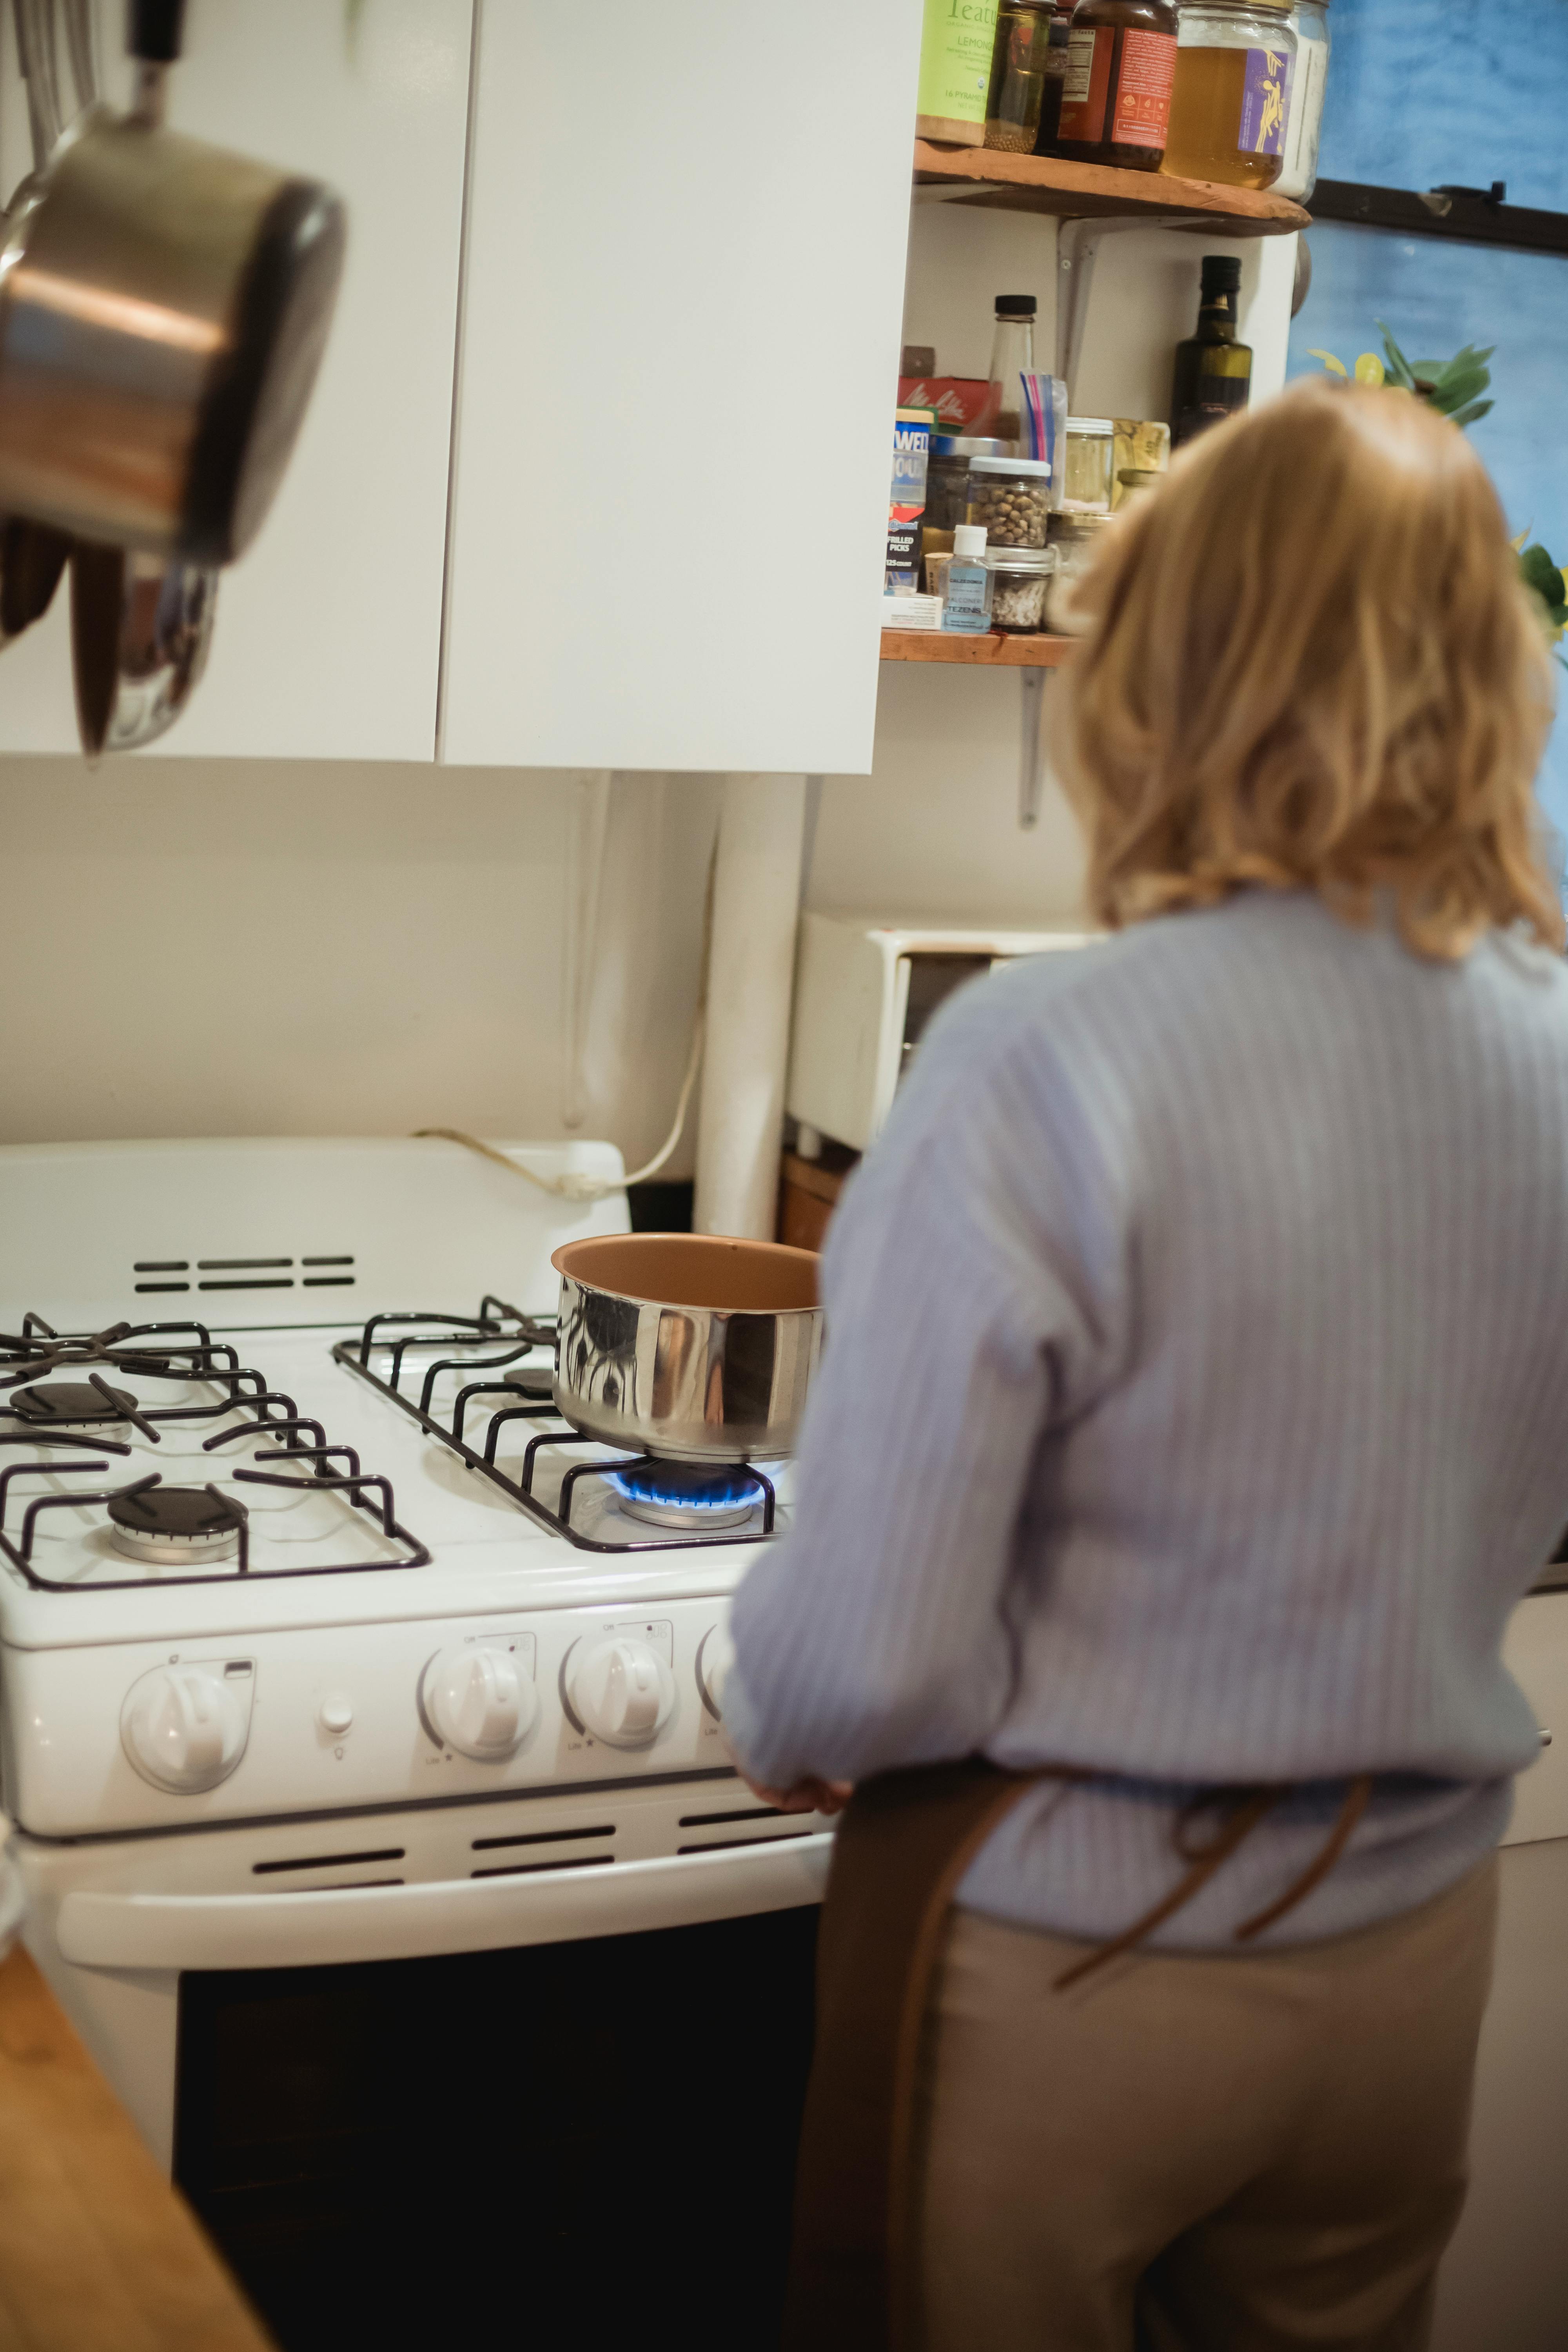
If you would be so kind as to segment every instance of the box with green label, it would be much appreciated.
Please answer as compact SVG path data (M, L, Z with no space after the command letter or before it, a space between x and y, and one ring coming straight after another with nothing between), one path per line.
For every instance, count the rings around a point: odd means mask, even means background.
M984 144L986 108L997 18L997 0L925 0L918 101L917 133L921 137L954 144L980 146Z

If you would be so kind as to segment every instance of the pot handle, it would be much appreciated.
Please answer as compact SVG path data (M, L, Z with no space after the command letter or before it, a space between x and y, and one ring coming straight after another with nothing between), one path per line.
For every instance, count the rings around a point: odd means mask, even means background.
M147 65L168 66L180 57L185 0L128 0L128 51L131 56Z

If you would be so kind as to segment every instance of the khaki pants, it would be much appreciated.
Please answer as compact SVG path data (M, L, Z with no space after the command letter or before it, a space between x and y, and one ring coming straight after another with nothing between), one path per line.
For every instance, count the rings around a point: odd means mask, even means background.
M955 1911L931 2005L921 2082L921 2275L926 2352L1418 2352L1429 2336L1436 2263L1460 2214L1475 2051L1489 1982L1496 1907L1495 1857L1440 1898L1386 1927L1331 1941L1254 1956L1135 1956L1062 1995L1050 1983L1082 1947Z

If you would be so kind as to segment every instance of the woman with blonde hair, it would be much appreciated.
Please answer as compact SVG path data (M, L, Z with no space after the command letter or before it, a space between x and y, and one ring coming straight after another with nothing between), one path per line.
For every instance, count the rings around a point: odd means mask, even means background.
M931 1029L883 1136L848 1187L823 1264L829 1340L805 1431L793 1531L757 1559L737 1599L724 1715L744 1770L779 1803L834 1808L851 1784L823 1922L817 2054L803 2137L789 2342L971 2352L1284 2352L1292 2346L1409 2352L1428 2341L1436 2266L1461 2209L1470 2087L1493 1939L1497 1846L1540 1734L1500 1654L1505 1624L1568 1521L1568 994L1562 917L1538 848L1531 784L1550 709L1548 658L1485 473L1458 430L1403 394L1310 384L1214 433L1113 532L1087 583L1066 763L1105 940L1014 966L963 992Z

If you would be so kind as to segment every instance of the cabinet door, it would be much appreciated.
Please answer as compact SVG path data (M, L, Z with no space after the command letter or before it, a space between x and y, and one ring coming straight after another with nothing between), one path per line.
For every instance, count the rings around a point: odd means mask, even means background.
M210 666L186 712L154 753L433 759L473 0L195 0L187 14L187 55L172 79L170 115L175 127L329 180L347 200L349 249L337 315L305 426L270 516L252 550L222 580ZM67 593L63 586L48 616L0 657L0 750L75 750ZM123 0L100 0L100 26L109 95L124 97ZM5 163L7 186L22 170L14 80L6 94Z
M921 5L916 0L484 0L479 42L449 572L442 752L449 761L609 768L867 772L870 764Z

